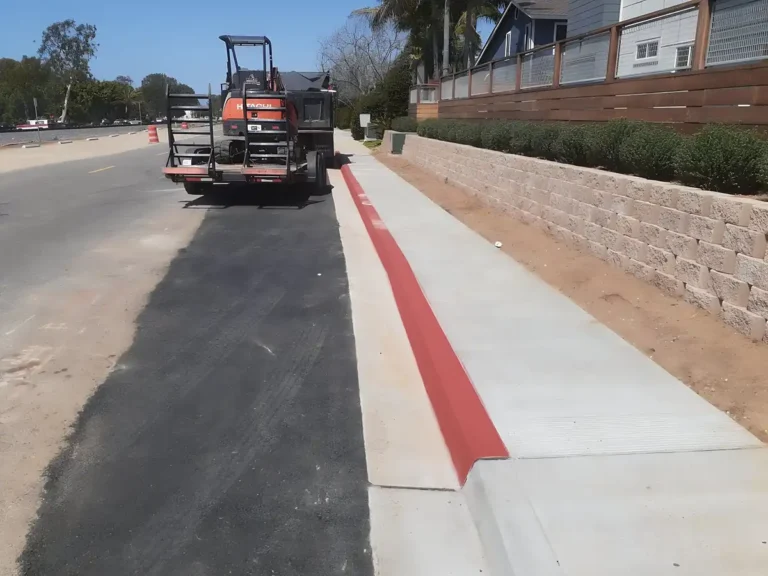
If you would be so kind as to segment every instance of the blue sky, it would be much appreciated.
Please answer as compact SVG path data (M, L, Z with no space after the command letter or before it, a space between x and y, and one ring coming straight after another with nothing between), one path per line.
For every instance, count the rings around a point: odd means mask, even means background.
M134 0L117 4L100 0L0 0L0 20L11 14L12 26L4 25L0 38L0 57L18 58L36 53L43 30L53 22L69 18L96 25L99 50L91 65L92 73L99 79L113 79L118 75L129 75L137 84L148 73L163 72L200 91L206 90L209 82L215 89L224 79L226 64L225 46L217 37L222 34L266 35L272 40L275 53L275 65L282 70L316 70L318 41L343 24L353 9L377 4L375 0L255 0L216 2L195 0L167 1Z
M35 55L43 30L51 23L69 18L97 25L98 54L91 64L92 73L99 79L113 79L120 74L130 76L137 85L146 74L157 72L166 73L198 91L207 91L208 82L214 89L224 80L226 61L224 45L217 37L222 34L266 35L272 40L275 53L275 65L282 70L316 70L318 42L342 25L353 9L377 4L376 0L256 0L218 2L203 2L199 0L168 1L135 0L121 4L105 3L101 0L40 0L34 1L0 0L0 15L13 15L11 26L4 26L0 39L0 56L18 59L23 55ZM481 29L485 38L491 26L485 25ZM281 21L291 25L278 26Z

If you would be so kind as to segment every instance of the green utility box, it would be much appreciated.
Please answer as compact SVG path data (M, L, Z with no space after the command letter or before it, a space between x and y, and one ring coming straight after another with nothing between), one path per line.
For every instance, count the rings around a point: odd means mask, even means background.
M402 132L397 132L394 131L390 132L391 136L391 154L402 154L406 136L406 133Z

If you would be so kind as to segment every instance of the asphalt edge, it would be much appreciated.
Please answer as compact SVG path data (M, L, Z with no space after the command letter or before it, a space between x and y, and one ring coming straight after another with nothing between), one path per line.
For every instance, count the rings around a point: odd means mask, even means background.
M475 462L482 459L497 459L510 457L506 447L483 405L469 377L449 342L424 294L408 261L353 174L349 164L340 167L343 177L389 279L396 303L418 367L439 426L449 452L461 486L465 484Z

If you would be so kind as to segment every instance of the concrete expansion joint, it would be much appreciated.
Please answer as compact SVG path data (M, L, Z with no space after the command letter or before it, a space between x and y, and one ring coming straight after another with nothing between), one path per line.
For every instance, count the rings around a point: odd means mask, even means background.
M460 491L452 488L438 487L408 486L402 485L386 485L369 483L369 487L386 490L395 490L400 491L405 490L410 491L433 492L440 492L457 493Z

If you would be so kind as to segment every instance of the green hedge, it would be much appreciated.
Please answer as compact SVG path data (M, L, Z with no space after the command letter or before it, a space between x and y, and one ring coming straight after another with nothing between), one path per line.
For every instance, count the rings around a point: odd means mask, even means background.
M591 124L503 121L480 123L457 120L431 119L418 123L417 132L421 136L504 152L536 157L581 166L599 168L661 181L676 181L706 189L730 193L753 194L768 189L768 142L755 131L734 127L711 125L691 136L681 135L670 127L660 124L620 120Z
M391 124L392 130L400 132L416 132L417 130L418 124L416 120L407 116L402 117L394 118Z

